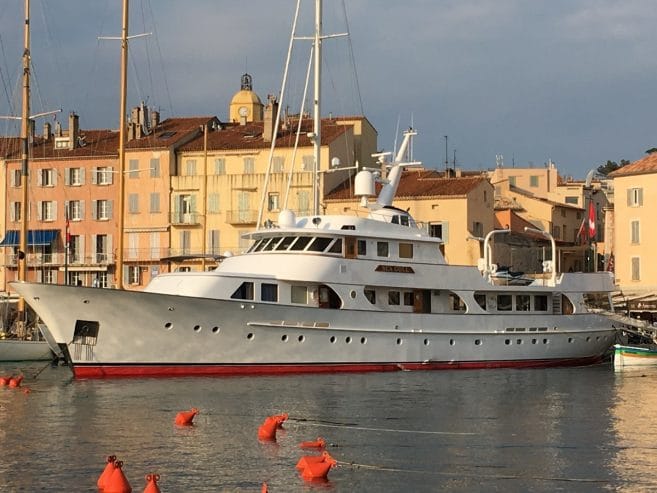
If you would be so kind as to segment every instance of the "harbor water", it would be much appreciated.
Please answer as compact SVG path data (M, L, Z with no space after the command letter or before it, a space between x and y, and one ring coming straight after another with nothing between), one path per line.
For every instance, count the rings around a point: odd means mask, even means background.
M75 380L67 367L17 363L0 365L0 375L24 373L23 387L30 387L29 393L14 388L0 387L0 492L94 492L107 455L115 455L124 462L123 470L136 493L144 490L146 473L159 473L161 492L259 492L264 481L272 492L531 492L657 491L657 370L615 372L609 364L579 368L527 370L488 370L204 378ZM308 483L300 477L294 466L301 456L313 453L299 449L298 443L324 436L338 465L329 472L328 481ZM256 431L266 416L284 412L290 415L275 443L258 441ZM175 414L195 406L200 411L191 427L174 426Z

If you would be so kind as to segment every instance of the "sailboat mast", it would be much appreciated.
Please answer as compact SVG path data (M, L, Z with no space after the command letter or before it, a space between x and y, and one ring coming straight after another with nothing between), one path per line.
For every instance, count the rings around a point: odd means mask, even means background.
M22 107L21 124L21 182L22 188L21 211L21 225L19 245L18 266L18 278L21 282L26 280L28 220L28 165L29 135L30 85L30 0L25 0L24 46L22 61L23 67ZM24 297L20 297L18 303L18 320L22 321L24 317L25 307Z
M118 239L115 276L117 289L123 289L123 261L124 239L125 175L125 147L127 82L128 39L128 21L129 17L128 0L123 0L123 14L121 40L121 83L120 106L119 129L119 168L118 173L119 177L118 220Z
M315 17L314 52L314 83L313 130L314 171L313 194L313 215L319 215L320 179L321 127L321 106L320 108L321 92L322 34L322 0L316 0Z

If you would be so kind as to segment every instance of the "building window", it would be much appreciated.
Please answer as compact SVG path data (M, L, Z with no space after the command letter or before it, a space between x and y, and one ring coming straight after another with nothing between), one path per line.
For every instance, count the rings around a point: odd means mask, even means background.
M132 214L136 214L139 213L139 195L136 193L132 193L128 195L128 212Z
M565 199L565 203L567 204L578 205L579 203L579 197L575 196L566 196Z
M531 175L530 178L530 187L535 188L537 188L539 185L539 176L537 175Z
M81 168L67 168L65 176L65 184L71 186L81 186L84 182L84 170Z
M213 255L218 255L220 252L220 230L210 230L208 233L208 247L207 252Z
M94 169L94 172L92 176L92 183L100 185L109 185L113 183L113 168L109 167L99 167Z
M516 185L516 176L509 176L508 179L509 186L511 186L515 187Z
M220 197L219 193L213 192L208 195L208 201L207 212L212 214L216 214L220 213Z
M44 221L53 221L57 218L55 216L56 214L56 206L55 202L51 201L41 201L38 205L39 220Z
M310 155L306 155L302 157L302 170L305 171L312 171L314 167L314 156Z
M308 304L307 293L307 286L291 286L291 302L298 304Z
M45 269L45 270L43 274L43 282L47 284L57 284L58 281L57 276L57 270L55 269Z
M478 237L483 237L483 223L474 220L473 224L472 235Z
M156 232L152 232L149 239L150 247L150 259L156 259L160 258L160 234Z
M639 244L640 242L640 224L638 220L635 220L631 221L631 243L634 244Z
M284 168L284 157L280 156L274 156L272 162L272 171L276 173L278 173L283 172Z
M93 211L94 215L93 219L98 220L107 220L111 219L112 215L112 205L111 201L107 200L95 200L93 206Z
M272 302L278 302L278 284L262 283L261 286L261 301Z
M399 246L399 258L413 258L413 244L409 243L401 243L400 241Z
M138 259L139 239L139 235L136 233L129 233L127 239L128 239L127 254L127 258L132 259Z
M217 158L214 160L215 168L214 174L217 175L226 175L225 158Z
M196 176L196 160L194 159L187 159L185 169L186 167L186 173L184 173L188 176Z
M11 202L10 209L10 221L20 221L21 219L21 202Z
M96 256L95 263L107 263L109 255L109 236L105 234L96 235L95 240L95 248Z
M638 207L643 205L643 188L631 188L627 190L627 205L630 207Z
M128 266L128 283L131 285L138 285L140 284L141 276L140 267L138 266Z
M13 187L20 188L22 183L22 176L20 168L15 170L12 170L11 175L11 184Z
M72 221L79 221L83 219L83 205L82 201L78 200L72 200L67 203L67 218Z
M160 211L160 194L158 193L151 193L150 196L150 210L149 208L150 213L159 213Z
M555 239L560 239L561 237L561 228L558 226L554 226L553 229L553 235Z
M246 174L250 174L255 172L255 159L252 157L245 157L243 160L244 169L244 173Z
M388 257L389 255L389 243L387 242L377 241L377 256L382 257Z
M184 255L189 255L191 252L191 231L186 230L180 232L180 236L181 252Z
M155 178L160 177L160 162L159 158L151 158L150 161L150 176L151 178Z
M131 159L129 160L128 171L128 178L133 179L139 178L138 177L139 167L139 161L136 159Z
M268 194L268 211L278 211L279 209L279 193L275 192L273 192Z
M631 265L632 273L631 271L632 280L634 281L638 281L641 279L640 276L640 257L632 257L631 260Z
M45 168L40 170L39 176L39 185L45 187L53 187L56 183L56 175L52 168Z
M310 213L309 205L310 203L309 192L305 190L300 190L297 195L298 204L298 215L306 215Z

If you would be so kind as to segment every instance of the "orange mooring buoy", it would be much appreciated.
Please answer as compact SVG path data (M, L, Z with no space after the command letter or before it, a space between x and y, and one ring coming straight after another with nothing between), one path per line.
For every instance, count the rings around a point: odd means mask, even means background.
M10 380L13 377L9 377L10 376L6 377L0 377L0 386L4 386L8 385Z
M12 388L16 388L20 386L22 381L24 378L23 374L19 376L10 378L8 385L8 386Z
M263 482L261 490L261 493L268 493L268 487L266 482Z
M288 413L284 413L280 414L271 416L276 420L278 429L283 427L283 423L288 419Z
M200 411L196 408L192 408L188 411L182 411L177 414L175 420L176 425L184 426L188 426L193 425L193 420L195 416Z
M146 487L142 493L162 493L158 486L157 482L160 478L159 474L149 474L145 476L147 483Z
M132 489L129 483L122 470L123 462L119 460L114 462L115 468L105 485L102 493L131 493Z
M115 455L107 456L106 461L107 463L103 471L97 481L97 487L102 490L104 489L111 475L115 468L114 464L117 459Z
M300 470L304 470L308 464L312 463L316 463L328 461L333 459L327 451L323 451L321 455L306 456L302 456L296 464L296 468Z
M317 448L322 449L324 448L326 444L325 440L321 437L316 437L318 438L314 441L305 441L300 443L299 446L301 448Z
M278 427L279 421L273 416L268 416L264 421L262 425L258 429L258 438L261 440L276 441L276 431Z
M314 463L310 463L302 470L301 474L304 479L311 480L322 479L326 479L328 474L329 470L337 464L336 460L332 458L325 461Z

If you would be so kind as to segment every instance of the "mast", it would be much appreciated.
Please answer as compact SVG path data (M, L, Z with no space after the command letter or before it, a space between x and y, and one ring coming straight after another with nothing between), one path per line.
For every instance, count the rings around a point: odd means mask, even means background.
M125 147L126 113L127 73L128 45L128 18L129 20L128 0L123 0L123 14L121 40L121 83L120 106L119 129L119 204L118 239L116 265L116 285L117 289L123 289L123 258L124 240L125 174Z
M30 31L29 27L30 19L30 0L25 0L24 46L22 61L23 69L21 131L21 184L22 188L21 209L21 222L18 259L18 277L19 281L26 281L26 276L28 221L28 166L29 132L30 90ZM20 324L24 321L25 305L25 299L21 296L18 301L18 319Z
M314 96L313 113L314 117L313 122L313 149L314 153L313 214L318 216L319 212L320 180L320 164L321 142L321 115L320 111L321 85L321 60L322 52L321 48L322 40L322 0L316 0L315 17L314 50Z

